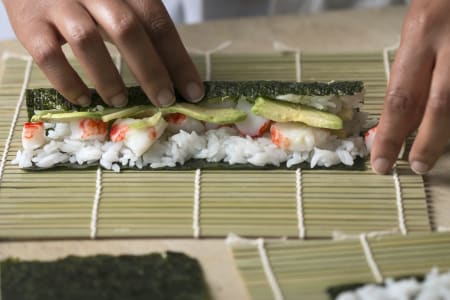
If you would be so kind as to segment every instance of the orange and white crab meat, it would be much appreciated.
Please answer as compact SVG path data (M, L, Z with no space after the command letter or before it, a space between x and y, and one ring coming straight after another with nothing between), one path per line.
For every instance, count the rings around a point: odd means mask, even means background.
M81 119L75 120L70 122L71 136L72 139L81 140L92 140L105 141L108 133L108 123L104 122L100 120L92 119Z
M33 150L39 148L45 144L47 140L45 134L44 122L25 122L22 133L22 145L25 150Z
M168 124L167 130L168 128L169 132L176 133L182 130L189 133L195 132L199 134L204 133L206 129L204 124L200 121L187 116L181 113L172 113L174 114L169 114L164 117Z
M139 156L143 155L164 132L167 126L167 123L162 117L159 121L155 126L151 127L138 128L138 129L132 127L132 124L140 120L128 118L129 119L120 119L115 121L112 126L110 132L110 140L113 142L123 142L135 155Z
M236 109L246 112L247 116L245 120L235 123L235 124L241 135L246 136L255 137L259 137L263 135L268 129L270 125L271 121L263 117L255 115L251 110L252 106L245 98L240 98L237 104Z
M285 150L302 152L303 151L312 151L316 147L323 145L329 140L331 133L326 130L318 128L310 127L301 123L290 122L288 123L276 123L272 124L270 129L271 135L272 143Z

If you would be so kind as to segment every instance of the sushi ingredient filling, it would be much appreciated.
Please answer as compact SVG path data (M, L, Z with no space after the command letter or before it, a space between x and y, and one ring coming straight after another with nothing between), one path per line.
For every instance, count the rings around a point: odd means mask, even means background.
M184 103L179 103L166 108L158 108L151 106L128 107L121 110L105 108L99 108L92 111L80 112L38 111L33 118L37 122L28 122L24 125L22 138L23 150L19 151L13 162L23 168L49 168L63 164L100 164L103 168L118 171L122 168L170 168L181 165L192 159L204 160L211 163L224 162L230 164L248 164L260 167L270 165L278 167L285 162L288 168L306 162L313 168L317 166L328 167L339 164L351 166L358 157L364 157L368 155L363 138L359 134L367 116L356 109L351 108L351 118L343 119L329 112L301 105L258 97L254 101L241 97L230 107L215 103L213 107Z

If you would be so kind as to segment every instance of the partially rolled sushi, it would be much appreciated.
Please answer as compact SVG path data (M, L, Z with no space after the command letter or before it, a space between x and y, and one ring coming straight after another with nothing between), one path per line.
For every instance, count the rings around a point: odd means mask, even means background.
M261 168L329 167L334 165L355 166L355 161L366 156L367 152L363 138L359 135L366 116L359 110L364 94L363 82L300 83L296 82L255 81L236 82L212 81L204 83L206 92L204 99L196 104L192 104L179 97L173 106L161 108L152 106L140 87L129 87L130 102L126 108L107 108L96 92L92 91L93 99L91 108L80 108L70 103L53 89L36 89L27 91L27 104L30 122L24 125L23 146L26 151L19 152L15 163L22 167L38 169L44 167L62 166L73 167L100 165L108 169L132 168L167 169L208 167ZM59 157L53 164L47 157ZM45 159L45 165L39 162Z
M441 300L450 298L450 272L440 274L438 269L434 268L424 277L418 278L415 276L406 277L399 279L388 278L381 284L357 284L357 287L351 288L341 287L335 287L328 290L331 299L342 300L394 300L399 299L422 300Z

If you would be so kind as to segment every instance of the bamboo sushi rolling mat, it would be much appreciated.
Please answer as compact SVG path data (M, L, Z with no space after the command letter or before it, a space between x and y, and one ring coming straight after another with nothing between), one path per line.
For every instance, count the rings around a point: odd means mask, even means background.
M139 249L167 248L185 250L200 258L216 299L245 298L241 282L235 278L236 269L226 265L231 259L216 240L167 240L171 237L224 237L230 232L249 237L330 238L335 231L351 234L385 231L409 234L449 226L450 181L449 177L450 155L445 155L423 183L422 177L413 174L405 161L399 161L393 176L379 176L372 174L370 167L365 171L333 171L311 170L165 172L139 171L126 171L119 174L102 170L25 172L10 164L20 146L21 124L27 119L23 105L15 112L24 87L42 87L50 84L15 42L1 45L4 54L0 66L0 140L12 142L4 144L0 188L0 239L11 240L21 239L146 237L165 238L162 246L159 240L135 241L128 243ZM397 41L403 9L395 9L333 13L301 17L258 18L249 20L214 22L201 25L180 27L180 33L191 52L193 59L204 79L231 80L271 79L276 80L364 80L368 88L364 109L376 117L380 112L389 69L395 50L387 49ZM119 241L101 241L94 243L86 241L66 241L59 244L48 242L0 242L0 259L9 255L49 258L69 253L104 251L134 252ZM118 56L113 56L128 85L133 83L129 70ZM35 250L43 246L54 255ZM108 243L114 243L116 250L107 248ZM224 291L225 283L235 287ZM87 245L88 250L83 249L78 245ZM212 262L218 258L224 263ZM219 270L210 270L212 264Z
M450 233L435 233L431 234L413 233L406 237L395 235L378 236L358 235L335 241L281 241L247 240L236 238L230 238L229 243L232 248L236 263L246 283L249 292L253 299L306 299L310 300L323 299L329 299L326 290L331 287L353 284L380 283L387 278L397 278L426 275L434 267L444 272L450 271Z

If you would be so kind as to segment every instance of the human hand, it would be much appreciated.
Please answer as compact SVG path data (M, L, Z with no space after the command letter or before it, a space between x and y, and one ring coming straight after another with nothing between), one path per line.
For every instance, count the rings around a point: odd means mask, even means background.
M182 43L174 25L160 0L3 0L10 20L18 38L57 90L73 103L85 106L90 104L89 88L69 64L60 47L67 42L101 96L108 104L119 107L127 105L127 94L125 85L112 60L103 41L102 36L113 42L117 47L140 85L153 103L159 106L169 105L175 101L174 86L184 98L193 102L200 100L204 92L201 80L193 64Z
M450 136L450 0L414 0L411 4L404 22L401 42L393 65L382 114L372 149L371 162L375 172L383 174L388 173L394 164L403 142L410 132L419 129L409 156L412 170L419 174L424 174L430 170L444 151Z

